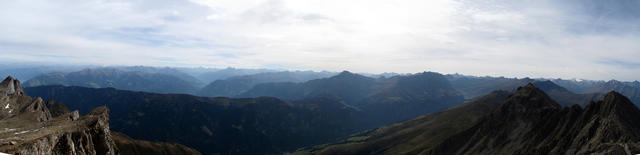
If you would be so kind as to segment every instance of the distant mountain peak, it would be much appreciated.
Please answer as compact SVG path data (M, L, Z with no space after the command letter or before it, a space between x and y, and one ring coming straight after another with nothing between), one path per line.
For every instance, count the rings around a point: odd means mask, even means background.
M607 85L617 85L622 84L622 82L617 80L610 80L605 83Z
M436 72L424 71L425 72L418 73L415 75L424 76L437 75L441 75L441 74Z
M565 88L560 86L549 80L544 80L546 81L537 81L532 83L534 86L546 92L547 92L555 90L556 91L569 92L569 90Z
M343 71L337 75L332 77L333 78L343 79L360 78L369 78L362 75L357 74L344 70L346 71Z
M346 70L343 71L337 75L353 75L355 74Z

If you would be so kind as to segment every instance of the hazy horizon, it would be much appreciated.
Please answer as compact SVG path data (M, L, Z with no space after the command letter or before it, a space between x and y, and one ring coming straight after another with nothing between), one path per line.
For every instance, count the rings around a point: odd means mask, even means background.
M525 79L525 78L534 79L550 79L572 80L581 81L585 80L596 81L605 81L615 80L625 82L632 82L640 80L632 79L627 80L621 79L599 79L575 78L544 77L530 77L526 76L522 77L518 77L514 76L512 77L501 75L474 75L455 72L456 73L446 73L426 70L422 71L414 72L395 72L391 71L383 72L359 72L348 70L313 70L277 68L243 68L230 66L222 67L190 66L186 67L166 66L158 66L136 65L94 65L72 64L44 64L24 63L19 64L12 64L13 66L0 67L0 70L7 69L34 68L42 67L49 68L62 67L67 69L60 69L62 70L66 70L66 72L73 72L80 71L86 69L114 68L117 69L120 67L146 67L161 68L184 69L197 69L213 71L214 70L234 69L245 70L270 70L263 73L277 72L284 71L290 71L294 72L299 71L324 72L328 72L339 73L345 71L353 73L367 76L371 75L390 74L394 74L403 75L420 73L425 72L434 72L446 75L458 75L478 77L506 78ZM248 74L249 75L258 74L263 72ZM196 76L195 74L190 76ZM17 80L23 80L22 78ZM7 65L5 64L0 64L1 65ZM76 68L74 69L69 69L70 68Z

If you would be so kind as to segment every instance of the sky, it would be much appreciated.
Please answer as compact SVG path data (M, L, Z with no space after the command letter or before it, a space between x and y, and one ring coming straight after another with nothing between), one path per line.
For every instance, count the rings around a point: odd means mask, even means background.
M0 2L0 62L54 64L172 66L177 67L221 67L340 71L344 70L373 73L392 72L406 73L428 71L486 76L561 78L577 78L599 80L640 80L640 8L640 0L566 0L562 1L548 0L292 0L68 0L21 0Z

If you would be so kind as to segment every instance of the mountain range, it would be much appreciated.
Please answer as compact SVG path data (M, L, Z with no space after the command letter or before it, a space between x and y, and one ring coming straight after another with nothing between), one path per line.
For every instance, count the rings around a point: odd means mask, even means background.
M156 141L175 141L197 149L208 154L259 154L291 151L301 147L332 141L366 129L378 127L456 105L462 103L462 97L450 87L442 75L435 73L423 73L410 76L399 76L392 79L374 79L347 72L340 75L315 81L318 90L314 96L305 96L299 99L283 100L272 97L239 98L235 99L221 97L211 98L179 94L161 94L120 90L112 88L103 88L99 89L80 87L51 86L29 87L24 89L27 93L62 102L83 114L98 106L108 106L111 110L111 125L112 129L140 139ZM322 94L322 92L338 91L333 94ZM362 90L373 95L363 95ZM378 85L369 85L372 81ZM339 93L347 94L341 97Z
M335 72L291 71L282 71L262 69L246 69L228 68L224 69L206 68L181 68L159 67L133 66L98 67L98 68L79 70L80 66L48 67L15 68L7 67L0 68L0 73L8 75L21 75L38 77L38 79L26 82L25 86L58 85L93 87L99 88L112 87L119 89L160 93L180 93L211 97L231 97L254 96L249 91L259 84L267 84L276 85L284 83L303 83L311 80L325 78L335 75ZM457 74L449 74L444 76L454 88L463 95L467 102L497 90L513 91L518 87L530 82L541 81L550 81L566 89L570 92L576 94L602 94L614 90L628 97L636 103L640 101L640 82L636 81L630 82L623 82L614 80L606 81L580 80L546 79L487 77L468 76ZM395 76L405 76L411 74L402 74L392 73L374 74L362 73L361 75L375 79L389 79ZM123 73L132 73L143 75L144 78L122 78ZM161 79L181 79L174 82L182 85L175 85L167 84L167 81ZM129 86L143 83L153 83L158 87L146 86ZM66 72L49 72L58 70L63 71L69 71L75 69L80 71ZM75 74L79 72L86 72L91 69L93 73ZM80 82L69 82L71 81L82 81Z
M197 95L201 96L214 97L231 97L236 96L249 90L258 84L266 83L287 82L297 83L304 82L311 80L329 77L337 74L333 72L323 72L301 71L289 72L291 71L284 71L282 72L274 72L260 73L248 75L236 76L230 77L226 79L215 80L201 89Z
M219 80L225 79L236 76L240 76L256 74L262 73L273 72L280 72L276 70L266 69L243 69L235 68L227 67L229 68L220 69L208 70L186 69L181 69L181 70L192 73L192 75L193 75L200 80L205 83L210 83Z
M82 86L92 88L104 88L111 87L126 90L144 91L148 92L165 93L194 93L199 89L195 86L198 84L179 78L180 76L175 76L161 72L128 71L111 68L103 68L99 69L85 69L80 71L67 73L62 72L58 72L41 75L33 78L25 83L25 87L31 87L49 85Z
M329 96L342 101L346 104L356 107L366 112L365 116L370 118L372 126L377 126L411 118L431 112L437 111L463 103L463 96L453 88L441 73L427 72L403 76L396 76L388 78L372 78L345 71L333 77L313 80L303 83L268 83L256 85L254 88L238 96L239 97L248 97L271 96L287 100L292 100L316 97L324 97Z
M344 71L340 73L331 72L248 70L230 68L210 70L186 70L179 68L166 68L136 66L89 69L72 72L56 72L35 77L25 83L26 87L15 92L32 95L35 99L15 101L17 105L47 108L42 112L8 116L0 122L19 124L34 124L55 120L46 132L37 132L37 137L45 133L54 137L66 135L49 134L54 131L74 132L86 128L101 128L109 131L109 141L104 141L118 154L168 154L197 153L194 148L206 154L276 154L303 149L299 153L326 154L492 154L524 154L528 151L538 154L628 153L635 152L636 144L632 143L635 126L633 116L621 116L633 113L640 88L640 82L515 78L466 76L457 74L444 75L433 72L406 74L364 75ZM108 128L82 125L72 129L64 124L73 124L75 120L58 121L60 116L71 117L81 118L107 117ZM625 112L585 112L601 108L600 104L620 101ZM192 76L196 73L201 74L216 72L217 79L205 86L202 77ZM10 144L23 143L9 141L0 146L0 152L16 151ZM16 132L40 131L32 128L44 126L29 125L23 131L21 127L9 126ZM621 115L595 116L590 113L617 113ZM597 131L606 136L589 135ZM37 102L36 106L19 102ZM622 141L612 141L620 135ZM596 139L595 143L583 139ZM593 147L577 147L584 144ZM78 109L74 113L68 109ZM7 131L5 137L13 132Z

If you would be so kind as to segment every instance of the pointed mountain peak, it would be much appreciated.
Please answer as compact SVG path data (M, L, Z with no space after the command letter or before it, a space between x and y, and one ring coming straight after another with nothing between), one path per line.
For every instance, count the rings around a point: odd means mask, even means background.
M516 90L520 91L522 89L526 89L522 91L529 90L537 89L533 83L528 83L528 84L522 87L520 87Z
M7 81L16 80L11 76L9 76L5 78L2 83L6 82Z
M1 83L2 86L9 86L9 84L16 83L13 81L19 81L15 79L11 76L9 76L5 78Z
M611 91L609 92L605 95L605 99L608 98L626 98L625 96L615 91Z
M342 79L349 78L365 78L367 77L357 74L347 71L342 71L342 72L332 78L338 78Z
M339 75L341 75L345 76L343 75L354 75L354 73L344 70L345 71L343 71L337 75L341 76Z
M541 90L535 87L532 83L529 83L523 87L519 87L515 93L509 98L503 106L512 107L517 107L519 111L525 111L531 109L536 109L557 108L561 108L561 106L550 98L548 95Z
M634 104L625 96L617 92L613 91L611 91L605 95L602 105L602 106L609 107L632 108L636 108Z
M585 114L592 117L596 116L602 118L612 118L616 119L624 125L633 130L640 129L640 122L634 120L640 117L640 109L633 104L628 98L621 94L615 91L611 91L605 95L604 100L596 102L592 102L586 106L585 110Z

